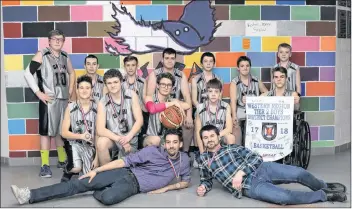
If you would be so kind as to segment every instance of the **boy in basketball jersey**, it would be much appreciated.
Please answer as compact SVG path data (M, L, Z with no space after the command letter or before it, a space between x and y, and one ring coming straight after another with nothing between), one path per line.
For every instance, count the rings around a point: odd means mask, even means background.
M300 98L297 92L290 90L288 90L284 87L286 87L287 73L287 69L283 67L277 66L279 67L275 67L272 71L273 75L272 81L273 79L274 85L274 89L262 94L261 96L293 96L294 98L294 102L295 106L294 109L297 110L299 109L299 104Z
M176 62L176 51L171 48L167 48L162 52L163 62L163 67L155 70L151 72L147 79L147 96L152 97L156 90L157 83L156 81L158 75L164 72L168 72L172 74L175 78L175 83L172 89L170 96L175 99L179 100L183 100L191 106L192 104L191 100L191 96L187 78L183 72L178 69L174 67ZM191 108L187 110L184 125L182 126L183 140L184 140L183 147L183 151L188 152L189 147L191 143L193 136L193 125L192 110Z
M292 46L286 43L283 43L278 46L278 53L279 63L274 66L274 68L277 67L283 67L287 69L287 77L286 86L287 90L297 92L299 96L301 93L301 86L300 69L298 65L294 63L289 60L292 55ZM272 80L271 85L271 89L272 91L275 86L274 85L274 81ZM272 78L273 79L273 75L271 73L271 80Z
M196 127L196 131L197 143L199 147L200 153L204 153L204 148L199 134L202 127L206 125L212 124L216 126L220 131L220 135L222 143L229 144L235 144L235 138L232 134L232 126L231 109L229 104L221 100L222 88L222 84L220 80L215 77L207 82L206 87L207 89L208 99L202 103L198 104L196 114L196 122L195 120Z
M105 165L111 161L111 157L109 151L113 153L118 152L118 157L120 158L130 153L137 151L138 141L137 135L138 135L143 124L143 117L142 112L137 94L132 90L122 88L123 77L120 71L115 69L111 69L106 71L103 78L108 91L103 97L98 104L97 126L97 130L99 137L96 146L100 165ZM111 156L114 157L115 153Z
M86 75L78 78L77 81L77 92L78 100L69 103L66 109L62 126L62 136L69 140L71 146L70 153L66 153L70 156L73 155L71 160L69 156L64 176L63 181L70 179L73 173L80 173L80 175L86 174L93 168L98 167L98 157L95 153L94 145L96 137L96 125L97 103L91 99L92 90L93 86L91 77Z
M49 47L37 52L30 63L27 67L25 73L25 78L29 86L39 99L39 133L41 136L41 158L42 162L40 172L40 177L51 177L52 175L49 164L49 157L50 141L55 138L59 161L57 166L60 168L65 168L66 154L63 146L64 144L60 134L60 124L62 120L64 111L71 96L74 90L75 77L75 72L69 57L67 53L61 50L64 44L65 38L64 34L58 30L49 31L48 40L49 38ZM36 82L35 73L37 78L38 83Z
M89 55L85 58L85 62L84 66L86 71L86 76L87 74L90 78L91 76L93 88L92 89L92 98L98 103L102 97L103 95L104 86L103 77L96 73L99 68L99 64L98 59L95 55Z
M232 120L234 129L234 133L236 137L236 144L242 145L243 141L243 137L241 132L241 128L244 129L246 117L245 108L246 110L246 96L259 96L260 94L268 91L264 84L256 77L251 75L251 60L246 56L242 56L237 59L237 64L239 75L235 77L232 81L230 85L230 94L232 114Z
M172 89L175 84L175 77L170 73L162 73L158 75L156 82L157 82L157 87L156 85L157 90L153 96L154 97L146 96L145 100L146 104L146 108L150 114L148 123L148 127L146 136L143 142L144 147L151 145L160 146L158 145L163 144L163 140L164 134L165 129L161 123L159 116L160 112L164 111L167 108L174 105L186 111L192 107L188 103L180 101L176 99L172 99L171 93Z
M146 132L148 124L149 113L148 112L145 107L144 103L144 99L146 95L146 84L145 79L139 76L138 76L137 72L138 66L138 61L137 57L133 56L126 56L123 61L126 74L123 80L123 89L130 89L134 91L138 95L141 109L142 109L143 119L143 125L138 138L138 148L142 148L142 140L143 136Z

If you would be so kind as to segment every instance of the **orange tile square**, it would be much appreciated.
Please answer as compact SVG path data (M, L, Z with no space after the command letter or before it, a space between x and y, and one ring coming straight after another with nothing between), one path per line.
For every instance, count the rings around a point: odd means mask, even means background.
M20 0L5 0L1 1L2 6L18 5L20 5Z
M183 71L187 79L187 81L190 75L191 69L192 68L187 68L183 69ZM190 82L191 82L191 81L190 80Z
M230 83L227 83L223 85L223 92L222 96L223 98L227 98L230 97Z
M38 135L11 135L13 136L9 136L9 149L10 151L29 150L40 150L40 136Z
M120 3L121 5L125 4L123 5L146 5L151 4L151 0L121 0Z
M327 37L322 36L321 39L321 45L320 47L321 51L336 51L336 37L334 36L325 36Z
M245 56L245 53L243 52L219 52L215 54L216 58L216 67L236 67L237 65L237 59L241 56Z
M307 82L306 85L306 96L335 96L335 82Z

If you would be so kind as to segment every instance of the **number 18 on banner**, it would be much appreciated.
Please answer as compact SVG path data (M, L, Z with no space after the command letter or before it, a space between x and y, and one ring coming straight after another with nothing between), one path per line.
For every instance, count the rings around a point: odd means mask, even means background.
M257 152L262 156L264 161L276 161L288 155L292 152L293 140L293 128L294 106L294 101L293 97L246 97L246 129L245 146L253 151Z

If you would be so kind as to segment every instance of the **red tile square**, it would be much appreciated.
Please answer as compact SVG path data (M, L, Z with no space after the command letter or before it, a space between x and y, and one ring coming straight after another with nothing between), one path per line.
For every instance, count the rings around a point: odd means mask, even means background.
M10 151L9 153L9 157L12 158L22 158L26 157L26 151Z
M72 38L72 53L103 53L103 38Z
M26 122L26 134L38 134L39 132L39 123L38 119L27 119Z
M21 23L4 23L3 26L4 34L4 38L21 38L22 34L22 30Z
M184 8L184 6L180 5L169 5L168 8L168 20L177 20L182 16Z

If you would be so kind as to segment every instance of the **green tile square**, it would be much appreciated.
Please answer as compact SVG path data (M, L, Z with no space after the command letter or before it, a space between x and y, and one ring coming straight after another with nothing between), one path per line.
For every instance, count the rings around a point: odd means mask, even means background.
M109 54L93 54L98 57L99 67L101 69L116 68L120 68L120 57L118 56L113 56Z
M309 124L311 126L325 126L334 125L334 112L305 112L305 116L306 120Z
M86 3L86 1L84 0L80 1L82 0L73 1L69 0L55 0L54 3L54 5L85 5Z
M230 19L233 20L260 20L260 6L252 6L236 5L232 5L230 8Z
M260 70L262 69L258 68L251 68L251 74L256 77L260 80L260 73L261 75ZM235 77L239 75L239 73L237 69L238 68L231 68L231 80L235 78Z
M311 143L312 147L334 147L335 145L333 140L327 140L325 141L312 141Z
M31 61L34 55L35 54L31 55L23 55L23 63L24 69L25 71L27 67Z
M6 88L6 94L7 102L24 102L24 91L22 87L16 88Z
M320 10L319 6L292 6L291 9L291 20L320 20Z
M319 97L301 97L300 102L300 107L301 111L319 111Z
M180 0L152 0L152 4L159 4L174 5L182 5L182 2L184 1Z
M11 104L7 104L7 108L8 116L9 119L20 118L31 118L33 119L38 118L39 106L38 108L39 103L35 102L37 103L23 103Z

